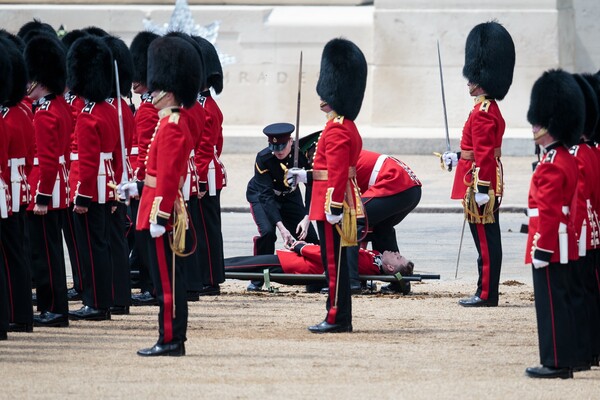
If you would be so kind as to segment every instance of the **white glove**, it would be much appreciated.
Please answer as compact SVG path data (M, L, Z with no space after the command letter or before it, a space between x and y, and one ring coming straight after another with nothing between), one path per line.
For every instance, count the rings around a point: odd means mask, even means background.
M295 186L299 183L307 183L307 174L306 170L298 168L291 168L286 171L286 175L285 178L289 186Z
M490 198L488 194L482 193L475 193L475 200L478 205L478 206L482 206L489 202Z
M549 262L540 260L533 258L532 261L534 268L538 269L546 267L549 265Z
M137 185L135 182L122 182L117 187L117 192L118 196L121 201L127 201L131 198L139 196Z
M448 151L447 151L442 154L442 158L443 162L446 166L450 166L454 167L456 166L458 162L458 158L457 153Z
M343 214L335 215L333 214L325 213L327 221L328 222L333 225L338 223L342 220L343 216Z
M166 232L166 228L163 226L159 224L150 223L150 233L152 237L153 238L157 238L161 236Z

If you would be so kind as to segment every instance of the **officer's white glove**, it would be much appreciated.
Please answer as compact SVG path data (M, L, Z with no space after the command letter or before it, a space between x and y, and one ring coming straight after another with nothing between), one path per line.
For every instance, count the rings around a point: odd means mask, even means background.
M478 206L482 206L489 202L490 198L488 194L482 193L475 193L475 200L478 205Z
M307 174L306 170L299 168L291 168L286 171L286 175L285 178L287 182L290 187L295 186L299 183L307 183Z
M153 238L157 238L161 236L166 232L166 228L163 226L159 224L150 223L150 233L152 237Z
M450 166L454 167L457 165L458 161L458 157L456 152L447 151L442 154L442 160L444 164L448 167Z
M534 268L538 269L546 267L549 265L549 262L540 260L533 258L532 261Z
M117 187L117 195L121 201L127 201L131 198L138 197L139 195L137 185L135 182L122 182Z
M342 220L343 216L343 214L335 215L333 214L325 213L327 221L328 222L333 225L338 223Z

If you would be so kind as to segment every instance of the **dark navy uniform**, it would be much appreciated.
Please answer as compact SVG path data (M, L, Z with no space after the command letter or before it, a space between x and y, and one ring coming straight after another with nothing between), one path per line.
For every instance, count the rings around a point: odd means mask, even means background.
M292 188L286 185L284 177L286 170L293 167L294 143L289 155L284 160L279 160L268 147L259 152L256 157L254 177L248 183L246 197L250 204L253 217L258 229L259 235L254 238L254 255L267 254L273 254L275 250L275 244L277 237L275 228L277 222L281 221L286 228L294 235L297 225L308 213L308 208L303 201L301 192L298 187ZM310 225L306 241L310 243L318 243L318 238L314 227ZM309 163L304 154L299 153L298 160L298 167L309 169ZM306 192L307 204L310 204L311 188L307 187Z

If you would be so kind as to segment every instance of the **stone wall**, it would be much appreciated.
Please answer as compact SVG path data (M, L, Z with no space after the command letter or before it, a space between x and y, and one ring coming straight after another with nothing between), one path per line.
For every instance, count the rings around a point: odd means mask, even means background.
M306 129L321 126L323 121L315 91L322 47L330 38L342 36L354 41L363 51L369 63L368 88L358 122L363 126L411 130L430 137L443 135L443 122L436 43L440 43L451 136L458 137L471 103L461 71L464 60L464 44L469 30L478 23L492 19L499 20L511 33L516 44L517 60L513 86L501 106L509 129L527 131L526 113L532 84L545 69L560 67L573 71L596 71L600 65L600 36L597 21L600 15L598 0L427 0L375 0L373 5L354 6L364 1L335 1L353 5L301 6L191 5L195 22L205 26L216 20L222 21L217 44L219 50L236 58L236 62L225 67L225 90L218 100L230 125L264 125L273 121L295 121L299 54L304 53L301 120ZM147 17L159 25L169 21L173 5L134 4L122 5L59 5L54 0L52 5L0 5L0 26L14 33L23 23L37 17L57 27L63 23L68 30L96 24L128 41L143 27L142 20Z

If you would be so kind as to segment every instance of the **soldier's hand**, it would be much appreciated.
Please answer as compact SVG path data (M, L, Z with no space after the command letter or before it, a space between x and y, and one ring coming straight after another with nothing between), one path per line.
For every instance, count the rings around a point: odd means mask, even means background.
M150 223L150 233L152 238L157 238L161 236L166 232L166 228L163 226L159 224Z
M74 213L80 214L84 214L88 212L88 207L86 207L79 205L74 205L73 210Z
M451 168L456 166L458 163L458 156L456 152L453 152L447 151L442 154L441 158L443 163L446 167L447 169L451 170Z
M286 245L290 243L295 241L294 237L291 234L286 228L282 228L284 229L280 229L280 233L284 242Z
M336 214L325 213L327 221L328 222L332 225L334 225L338 223L342 220L343 216L343 214L335 215Z
M484 193L475 193L475 200L478 206L480 206L480 207L488 203L490 199L489 195Z
M538 269L546 267L549 265L549 262L540 260L533 258L532 261L534 268Z
M285 179L289 187L295 186L299 183L307 183L307 174L306 170L299 168L291 168L286 171L285 175Z
M135 198L139 197L137 185L135 182L121 182L117 187L117 193L119 200L124 202L128 202L130 198Z
M48 206L46 205L35 204L34 207L33 211L35 215L46 215L48 211Z
M300 222L297 226L296 231L299 240L301 240L305 239L308 233L310 222L308 215L306 215Z

